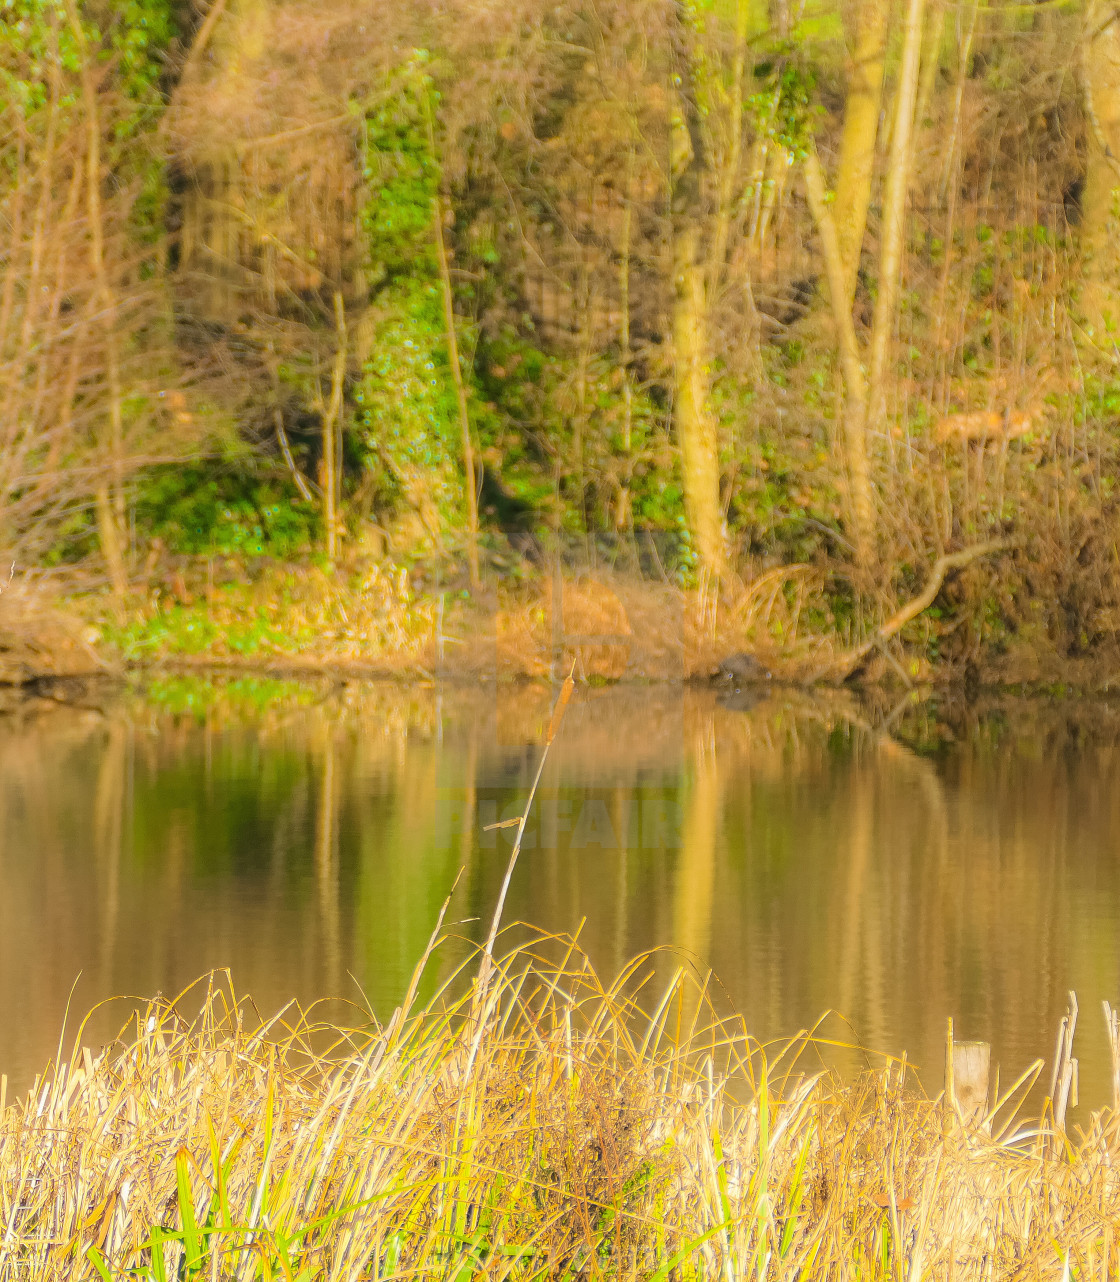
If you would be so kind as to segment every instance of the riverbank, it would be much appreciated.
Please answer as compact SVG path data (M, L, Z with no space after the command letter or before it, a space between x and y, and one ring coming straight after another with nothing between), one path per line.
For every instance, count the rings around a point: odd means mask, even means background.
M442 584L423 572L371 559L333 568L325 564L195 560L143 574L123 598L73 575L15 574L0 596L0 685L18 685L49 678L163 669L463 680L549 677L574 665L577 677L589 683L703 680L730 653L754 654L777 679L806 685L851 679L903 689L947 682L1058 692L1106 693L1120 674L1120 653L1108 646L1074 654L1050 641L1044 629L1020 629L996 639L952 646L957 624L945 625L936 595L898 626L910 603L885 623L867 620L859 643L850 624L828 626L809 567L782 566L722 594L617 572L607 567L567 569L559 576L521 567L472 591L463 580Z
M465 1277L658 1277L1060 1279L1113 1277L1117 1266L1116 1112L1097 1112L1083 1137L1026 1118L1020 1105L1030 1077L973 1118L921 1086L904 1062L883 1057L858 1081L843 1081L822 1069L811 1035L762 1048L737 1019L717 1015L704 984L680 973L665 992L650 991L648 958L605 987L571 943L539 937L456 1001L444 995L410 1015L417 985L387 1025L340 1026L289 1009L261 1025L250 1004L213 976L173 1002L148 1005L116 1044L96 1055L79 1048L0 1114L0 1183L8 1232L0 1248L0 1273L45 1277Z

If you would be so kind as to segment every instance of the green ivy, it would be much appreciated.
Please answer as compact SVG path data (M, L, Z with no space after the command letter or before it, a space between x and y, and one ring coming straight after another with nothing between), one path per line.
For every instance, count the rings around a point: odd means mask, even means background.
M163 55L175 34L171 0L126 0L122 3L86 1L78 6L86 44L103 61L113 61L115 82L137 109L121 128L121 137L139 134L163 108L159 84L164 69ZM64 102L78 99L81 64L78 41L72 29L64 0L0 0L0 83L9 101L20 106L28 116L48 103L51 69L56 56L63 79Z
M801 158L806 154L812 131L813 103L816 86L815 70L803 61L802 52L796 43L783 42L775 45L770 56L755 64L754 73L757 89L748 97L746 105L758 128L776 140L792 157Z
M374 303L379 317L371 352L353 396L358 407L357 430L365 467L385 471L398 490L404 487L401 478L421 472L429 496L447 523L458 522L464 503L462 478L458 466L460 426L446 340L441 289L433 233L433 205L441 177L428 140L428 113L434 113L436 94L419 53L396 77L382 103L366 115L362 135L363 169L369 195L361 220L369 256L369 275L374 284Z
M178 553L245 557L266 555L285 560L308 552L319 538L319 517L316 508L301 502L288 480L262 476L212 464L155 469L142 478L135 509L137 527L152 537L160 537L170 551Z
M155 128L166 106L160 83L165 69L164 55L175 34L172 0L86 0L78 6L86 48L96 62L112 64L112 86L118 90L105 159L118 184L139 189L131 210L134 233L140 244L153 244L163 231L166 191L163 157L155 143ZM46 128L45 109L50 99L52 70L56 67L60 75L58 107L65 120L81 101L81 52L63 0L0 0L0 96L19 110L32 137Z

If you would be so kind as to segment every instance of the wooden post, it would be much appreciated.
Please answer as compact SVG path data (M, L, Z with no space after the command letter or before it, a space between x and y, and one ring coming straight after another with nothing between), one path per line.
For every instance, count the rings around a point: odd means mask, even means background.
M969 1128L986 1127L990 1076L990 1044L982 1041L958 1041L954 1039L952 1019L948 1027L945 1095L961 1120Z
M981 1126L986 1119L990 1069L990 1044L981 1041L955 1042L953 1049L953 1062L955 1101L956 1108L963 1121L969 1126Z
M1070 991L1067 1013L1060 1023L1050 1086L1050 1096L1055 1132L1064 1132L1066 1124L1066 1113L1069 1105L1078 1106L1078 1059L1072 1054L1078 1015L1078 1006L1075 992Z

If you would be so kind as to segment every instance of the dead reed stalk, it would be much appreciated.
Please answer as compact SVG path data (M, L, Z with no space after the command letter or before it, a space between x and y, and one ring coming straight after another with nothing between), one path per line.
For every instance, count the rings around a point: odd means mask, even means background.
M539 935L496 963L482 1029L461 971L422 1012L346 1029L292 1008L262 1023L224 981L210 978L194 1019L180 1014L198 995L149 1004L115 1044L96 1056L81 1047L47 1071L0 1119L0 1279L47 1278L670 1277L987 1278L1112 1277L1119 1260L1114 1118L1102 1113L1083 1141L1056 1155L1035 1147L1031 1128L946 1126L943 1104L923 1095L896 1060L850 1084L815 1068L812 1036L765 1048L711 1008L707 985L680 971L659 999L647 1005L651 959L636 960L613 984L603 985L573 942Z

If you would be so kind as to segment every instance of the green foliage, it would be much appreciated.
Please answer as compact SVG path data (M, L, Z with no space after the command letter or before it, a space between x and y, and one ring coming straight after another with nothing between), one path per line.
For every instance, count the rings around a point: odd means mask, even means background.
M582 373L582 406L575 390L581 379L577 358L548 351L512 330L507 331L480 344L477 363L479 388L494 411L480 415L479 429L485 457L500 466L503 485L523 503L543 512L558 501L560 523L569 530L612 528L620 485L627 486L632 523L653 530L677 530L684 515L683 498L676 457L670 447L664 414L646 388L632 387L628 413L622 387L626 373L610 353L588 361ZM549 424L548 434L525 430L525 425Z
M453 520L462 503L462 485L456 465L457 405L443 338L442 307L437 285L419 275L395 282L380 298L384 318L377 328L373 348L353 397L358 407L358 437L365 467L376 469L387 465L391 477L398 479L420 472L430 494L443 516Z
M93 512L87 508L81 508L67 514L60 523L42 558L45 565L52 568L75 563L94 553L98 547L96 527Z
M226 465L200 465L154 469L142 478L135 508L137 528L162 540L169 550L176 553L230 556L270 556L287 560L308 551L319 538L319 514L313 506L299 503L299 497L288 479L236 470Z
M175 33L172 0L124 0L123 4L86 0L78 5L86 43L101 61L112 61L115 82L136 107L136 113L118 127L118 137L136 136L163 107L158 83L163 73L163 55ZM80 44L71 26L64 0L0 0L0 82L10 102L19 105L28 116L47 103L52 69L56 64L63 75L63 102L75 100L80 91L76 85L81 72Z
M747 107L755 121L757 130L775 139L792 157L799 158L805 155L812 132L816 75L813 65L805 63L796 44L785 42L775 46L770 57L755 64L754 73L757 88L747 101Z
M462 484L456 461L460 431L456 398L449 360L433 223L441 173L428 138L435 94L421 54L397 75L382 103L364 117L362 135L363 172L370 197L361 215L379 318L371 351L353 397L358 407L357 433L366 468L383 469L411 500L410 478L421 478L428 497L446 520L455 521L463 505Z
M119 82L126 95L150 111L158 111L163 105L158 83L164 72L163 52L167 49L176 32L172 0L88 0L86 9L94 14L115 63Z
M293 643L292 634L276 624L267 610L237 599L243 607L237 618L220 622L215 619L207 602L190 605L175 604L148 617L136 616L121 626L107 626L104 630L106 638L129 660L141 660L156 655L198 655L219 650L241 656L285 650ZM223 590L226 596L241 597L235 588L228 587Z
M106 160L118 183L138 188L131 210L134 233L141 244L152 244L163 230L166 190L163 159L154 132L166 106L160 85L165 66L164 55L175 33L172 0L79 0L79 11L86 53L95 63L92 72L102 94L106 93L102 64L111 64L112 76L107 87L117 90L109 113ZM64 121L71 117L81 100L82 46L69 20L65 0L0 0L0 97L20 111L32 134L41 134L46 125L39 118L50 101L52 75L58 72L57 102Z
M76 39L68 24L65 5L61 0L0 0L0 91L8 105L18 108L25 118L31 117L48 102L51 71L55 61L69 82L64 87L63 105L73 101L80 91L75 86L81 63Z

